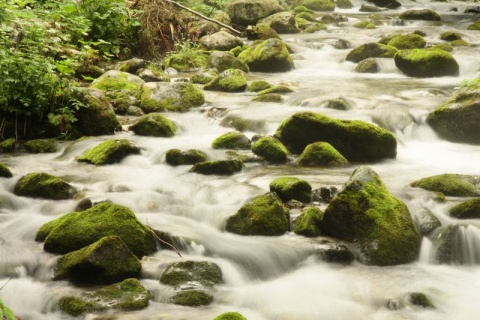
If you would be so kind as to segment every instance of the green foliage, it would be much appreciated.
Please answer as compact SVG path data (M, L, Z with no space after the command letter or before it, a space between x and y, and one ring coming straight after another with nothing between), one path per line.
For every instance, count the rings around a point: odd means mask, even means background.
M174 50L168 53L167 57L165 59L165 67L171 67L176 69L180 71L192 68L196 68L205 67L207 63L208 55L205 51L201 50L199 46L191 41L187 40L180 43L174 44Z
M231 1L228 0L177 0L176 2L188 7L207 16L211 16L215 11L223 9L225 5L229 2Z

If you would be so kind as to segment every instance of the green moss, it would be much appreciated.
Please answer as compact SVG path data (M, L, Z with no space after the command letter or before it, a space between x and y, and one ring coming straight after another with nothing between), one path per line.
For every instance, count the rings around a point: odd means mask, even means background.
M182 291L174 295L170 300L173 303L178 305L195 307L200 306L210 305L213 301L213 296L210 294L202 290L185 290L187 291Z
M180 287L183 285L192 285L194 284L206 287L211 287L215 285L223 283L223 275L222 271L218 265L212 262L187 260L187 261L176 262L168 266L160 278L160 282L167 285L175 287Z
M265 94L259 95L252 99L252 101L257 102L276 103L281 103L283 100L282 96L280 94L274 93L269 93Z
M397 35L392 38L388 43L387 45L397 48L399 50L407 49L424 48L426 44L426 40L421 36L416 34L411 34L401 35Z
M314 14L314 11L302 5L300 6L295 6L293 10L293 13L298 13L296 14L304 12L312 14L313 12Z
M11 309L4 305L3 301L0 298L0 319L5 320L15 320L17 319Z
M8 138L0 143L0 150L2 150L4 152L11 152L15 150L16 140L15 138Z
M11 171L5 164L1 163L0 164L0 177L9 178L13 176L12 172Z
M326 142L315 142L317 143L310 144L305 148L301 155L297 158L296 163L302 166L341 166L346 165L350 162L332 146Z
M341 110L349 110L352 108L350 104L345 98L341 97L337 98L336 98L329 100L326 106L326 107L330 109Z
M312 25L312 22L309 21L300 17L296 16L295 18L295 22L299 29L303 30L307 28L308 26Z
M91 83L90 87L93 88L99 89L103 91L127 91L136 96L140 93L142 84L145 83L140 78L129 73L118 71L112 70L105 73Z
M25 149L29 152L34 153L53 153L57 151L57 144L55 140L38 139L36 140L32 140L28 141L23 145Z
M457 196L462 197L475 196L479 196L480 192L476 186L479 180L472 176L456 174L442 174L425 178L415 181L410 184L413 187L417 187L436 192L440 192L447 196Z
M273 93L285 94L286 93L292 93L293 91L290 87L282 85L278 85L280 86L276 86L262 90L259 93L258 91L258 95L263 95Z
M306 181L295 177L282 177L274 180L270 183L269 187L271 192L275 192L284 202L294 199L306 203L311 203L311 196L312 188L310 184Z
M418 77L430 77L452 75L457 75L459 71L459 66L453 55L446 51L435 49L414 49L410 50L402 50L397 52L394 59L397 67L403 71L406 75Z
M296 234L301 235L307 237L313 237L325 235L321 227L321 221L323 217L323 213L318 207L310 206L305 208L300 216L296 219L293 230Z
M353 5L351 1L349 0L335 0L335 4L337 8L346 9L354 8L353 7Z
M79 157L76 161L84 162L96 165L102 165L111 164L119 162L124 158L129 155L134 154L140 154L140 149L132 144L131 142L125 139L117 140L111 139L103 142L93 148L88 150Z
M247 28L247 38L250 40L265 40L274 38L275 39L280 39L280 37L276 31L268 25L264 24L258 24L254 26ZM244 47L242 50L243 51L249 48L248 47ZM241 52L240 52L235 56L239 56Z
M311 14L313 13L307 12L301 12L297 14L296 14L295 18L301 18L311 22L317 22L317 19Z
M289 210L283 205L281 201L275 193L266 193L268 194L258 196L248 203L242 206L237 212L237 213L227 219L225 227L226 231L242 235L253 235L276 236L286 233L289 229Z
M404 12L399 15L399 18L405 20L417 20L436 21L441 21L441 18L439 14L433 10L429 9L419 9L421 10L411 9L413 10L408 10Z
M45 241L44 245L44 249L49 252L63 254L79 249L92 244L104 237L116 235L121 238L132 252L139 258L152 253L156 251L156 241L151 231L139 222L135 215L129 208L111 203L106 202L102 202L83 212L74 212L68 213L61 217L44 224L37 232L35 239L37 241Z
M14 193L20 196L58 200L70 199L76 191L71 185L59 178L46 173L39 172L41 173L32 172L20 178L15 185L14 189Z
M450 44L454 47L465 46L469 46L469 43L466 41L462 39L458 39L460 40L455 40L450 42Z
M451 44L449 43L438 43L431 47L433 49L437 49L442 50L448 52L452 52L453 50L453 48Z
M222 72L229 69L238 69L248 74L249 70L248 65L236 58L236 57L233 53L221 51L213 51L210 55L208 60L208 64L207 66L211 68L215 68L218 72Z
M467 28L467 30L480 30L480 20L479 20L474 23L470 24Z
M283 72L292 70L294 67L294 63L286 45L279 39L272 38L255 43L250 47L239 54L238 58L242 61L248 64L251 71L266 72Z
M191 172L207 175L231 175L237 172L240 172L243 168L243 162L236 160L215 160L217 161L212 161L198 162L188 171Z
M175 82L173 83L148 83L143 86L143 91L141 97L140 106L144 112L148 113L164 111L185 112L194 107L202 105L205 101L205 96L201 89L200 89L195 85L191 83L181 82Z
M309 9L316 11L333 11L335 7L335 3L333 1L329 0L293 0L293 5L294 7L299 6L303 6Z
M363 20L356 23L354 25L355 28L364 29L374 29L377 27L372 22L367 20Z
M248 320L244 316L237 312L226 312L224 313L223 313L214 318L213 320Z
M161 114L159 113L150 113L150 114L143 116L134 124L130 128L131 131L135 132L135 134L143 136L164 137L172 137L177 129L175 124Z
M253 81L248 87L247 90L251 92L260 92L260 91L268 89L272 87L272 85L265 81L261 80L257 81Z
M449 31L445 31L447 32L442 32L440 35L440 39L446 41L448 41L461 40L462 38L461 34L457 32Z
M476 219L480 218L480 198L475 198L477 199L471 199L454 206L450 208L449 213L452 217L460 219Z
M277 139L273 137L262 137L255 142L252 146L252 152L268 161L273 162L277 162L279 163L288 161L288 151L286 147Z
M304 31L307 33L313 33L322 30L326 30L327 28L325 24L321 22L317 22L319 23L316 23L307 27Z
M236 69L229 69L222 72L209 83L204 86L204 90L209 90L229 92L239 92L244 91L247 87L247 80L244 75L243 71Z
M365 59L373 57L385 57L390 58L394 56L398 50L394 47L377 43L366 43L355 48L350 51L346 56L346 60L357 63Z
M232 131L234 132L229 132L222 135L218 137L213 141L211 145L213 149L244 149L249 150L251 146L251 140L242 133L238 131Z
M209 75L193 75L190 79L191 82L195 84L206 84L210 82L214 79L214 77Z
M166 162L171 165L175 166L180 165L192 165L200 162L204 162L208 160L208 157L206 153L200 150L191 149L184 151L177 149L169 149L166 154Z

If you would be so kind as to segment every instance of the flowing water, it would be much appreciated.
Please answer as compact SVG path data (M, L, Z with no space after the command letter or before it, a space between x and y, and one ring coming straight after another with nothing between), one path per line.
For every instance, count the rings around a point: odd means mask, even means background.
M252 120L258 124L246 135L273 134L279 123L295 112L309 110L340 119L357 119L376 123L394 132L398 141L398 158L368 165L376 171L394 195L405 201L414 216L425 207L432 211L445 226L457 222L446 214L454 199L441 203L433 201L427 192L409 187L408 183L423 177L443 173L480 174L480 146L446 142L438 138L423 122L427 113L444 102L463 78L477 78L480 67L478 56L480 32L464 30L476 17L462 13L469 2L407 2L403 8L386 13L382 25L372 30L355 29L352 24L369 16L358 12L360 2L354 2L356 8L336 11L349 16L349 21L339 26L330 26L327 32L284 36L285 41L294 49L295 71L277 74L250 73L249 80L263 79L273 84L287 84L294 89L281 104L252 103L253 93L226 94L206 91L206 106L184 114L166 114L180 127L174 138L152 138L135 136L130 132L117 133L115 138L128 138L143 149L141 154L129 157L119 164L101 167L77 163L76 157L110 136L99 137L75 143L65 143L57 154L1 154L0 159L14 171L14 179L0 179L0 298L25 320L71 319L55 310L55 304L61 296L79 290L65 281L51 281L53 267L58 257L43 251L42 245L34 241L35 234L42 224L73 210L79 200L53 201L16 197L12 192L15 182L27 172L42 171L65 178L81 191L81 196L97 201L106 199L130 207L141 221L155 228L192 241L183 254L184 258L217 262L223 271L225 283L217 288L214 302L210 307L190 308L167 304L173 290L157 281L168 263L182 259L173 251L163 250L143 260L142 284L153 293L153 298L146 310L116 315L118 319L211 319L224 311L239 311L250 320L434 319L477 319L479 315L477 302L480 291L480 222L464 221L458 229L457 240L465 263L449 265L435 263L433 243L424 238L420 260L411 264L392 267L375 267L358 264L339 266L312 259L312 253L321 245L319 239L307 239L290 233L279 237L245 237L223 232L224 221L252 197L267 192L270 181L279 176L293 175L309 181L315 189L326 185L340 188L359 164L338 168L301 168L290 165L247 164L242 172L229 177L205 176L189 173L189 166L172 167L165 164L164 153L171 148L205 150L213 160L225 158L225 152L209 148L211 140L232 129L221 125L221 117L225 115ZM460 65L460 76L414 80L401 74L390 59L381 59L381 71L376 74L358 74L353 72L355 64L344 60L350 49L337 49L336 45L345 42L354 47L394 32L424 30L428 43L438 43L440 32L458 30L471 46L456 48L453 53ZM442 14L443 23L418 21L402 23L396 18L401 11L410 8L433 8ZM408 292L424 292L437 308L425 310L407 303ZM353 110L341 111L326 108L327 100L342 97L351 103ZM226 108L226 112L217 118L206 117L205 109ZM93 314L80 319L95 319ZM458 12L449 11L457 6Z

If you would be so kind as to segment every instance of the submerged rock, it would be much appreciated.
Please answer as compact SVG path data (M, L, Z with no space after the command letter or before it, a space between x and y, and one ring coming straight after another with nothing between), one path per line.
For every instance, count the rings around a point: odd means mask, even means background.
M286 46L283 41L279 39L273 38L261 41L255 43L250 47L239 54L238 59L246 63L249 67L250 71L261 72L283 72L292 70L294 67L294 62Z
M440 192L447 196L455 196L459 197L478 196L480 195L480 191L477 186L480 181L480 177L456 174L441 174L420 179L415 181L410 184L413 187L417 187L436 192Z
M354 255L345 245L330 243L328 243L323 245L317 250L316 255L320 260L331 263L344 264L348 264L352 263L355 259Z
M431 301L424 293L418 292L412 292L408 294L408 299L411 304L417 306L424 308L435 308L435 307Z
M470 199L454 206L450 208L448 212L449 212L450 216L451 216L458 219L479 219L480 217L480 198L476 198L474 199Z
M281 198L283 202L286 202L293 199L305 203L311 203L311 196L312 188L310 184L306 181L295 177L282 177L276 179L271 182L269 186L270 192L274 192Z
M35 198L40 198L58 200L63 200L72 198L76 191L74 187L61 179L52 175L42 172L32 172L20 178L14 186L14 192L16 195Z
M112 140L107 140L101 143L95 147L88 150L80 156L77 160L79 162L84 162L95 165L104 165L117 163L124 159L127 155L140 154L140 149L128 140L124 139L118 140Z
M139 118L129 129L138 135L144 136L163 137L172 137L175 133L177 128L176 125L160 113L150 113Z
M198 162L188 171L191 172L207 175L231 175L237 172L240 172L243 168L243 163L238 160L215 160L217 161L212 161Z

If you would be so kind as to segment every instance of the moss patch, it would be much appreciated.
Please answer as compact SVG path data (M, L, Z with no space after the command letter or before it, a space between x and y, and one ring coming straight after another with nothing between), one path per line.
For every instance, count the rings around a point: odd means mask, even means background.
M297 158L296 163L302 166L341 166L346 165L350 162L332 146L326 142L315 142L315 143L307 145L301 155Z
M244 316L237 312L225 312L227 313L223 313L214 318L213 320L248 320Z
M238 55L238 59L248 64L251 71L266 72L283 72L292 70L294 67L294 62L285 44L279 39L272 38L255 43Z
M284 202L294 199L306 203L310 203L312 194L312 188L310 184L306 181L295 177L282 177L274 180L270 183L269 187L271 192L275 192Z
M88 150L76 160L80 162L84 162L96 165L104 165L116 163L120 162L124 158L129 155L136 154L140 154L140 149L132 144L131 142L125 139L117 140L111 139L103 142L93 148Z
M410 184L413 187L417 187L436 192L440 192L447 196L455 196L462 197L475 196L479 196L480 192L476 185L479 181L479 179L473 176L464 175L456 174L442 174L424 178L416 181L415 181Z
M452 217L460 219L479 219L480 217L480 198L475 198L477 199L471 199L454 206L450 208L449 213Z
M323 212L318 208L313 206L309 206L303 210L301 215L297 218L295 222L293 231L297 234L307 237L312 237L321 236L325 234L321 227L321 221L323 217Z
M14 189L14 193L20 196L58 200L70 199L76 191L75 188L70 185L66 182L59 178L46 173L30 173L20 178L15 185Z
M426 44L426 40L421 36L413 33L411 34L401 35L397 35L393 37L392 38L388 43L388 45L396 48L399 50L407 49L424 48Z
M160 282L167 285L175 287L180 287L184 285L193 285L207 287L211 287L215 285L223 283L223 276L222 271L218 265L212 262L187 260L187 261L176 262L168 266L160 278Z
M231 175L237 172L240 172L243 168L243 162L236 160L215 160L217 161L212 161L198 162L188 171L191 172L207 175Z
M130 128L135 134L143 136L164 137L172 137L175 133L177 128L176 125L160 113L150 113L150 114L143 116L134 124Z
M181 291L173 296L170 300L171 303L184 306L189 306L193 307L209 305L213 302L213 296L207 292L202 290L187 290L185 291Z
M222 72L210 82L204 86L204 90L222 91L227 92L239 92L244 91L247 87L247 81L242 71L238 69L229 69Z
M32 140L28 141L23 145L25 149L29 152L34 153L53 153L57 151L57 144L55 140L45 139L38 139L36 140Z
M375 57L383 57L390 58L394 57L394 56L397 51L395 47L390 46L379 43L366 43L355 48L350 51L346 56L346 60L357 63L365 59Z
M268 161L273 162L277 162L279 163L286 162L288 158L288 151L286 147L277 139L273 137L262 137L255 142L252 147L252 152Z
M249 150L251 146L251 140L242 133L238 131L229 132L222 135L216 138L212 143L212 148L217 149L244 149Z
M13 175L10 169L5 164L1 163L0 164L0 177L9 178L13 176Z
M191 149L184 151L177 149L169 149L166 154L166 162L171 165L175 166L180 165L192 165L200 162L204 162L208 160L208 157L206 153L200 150Z

